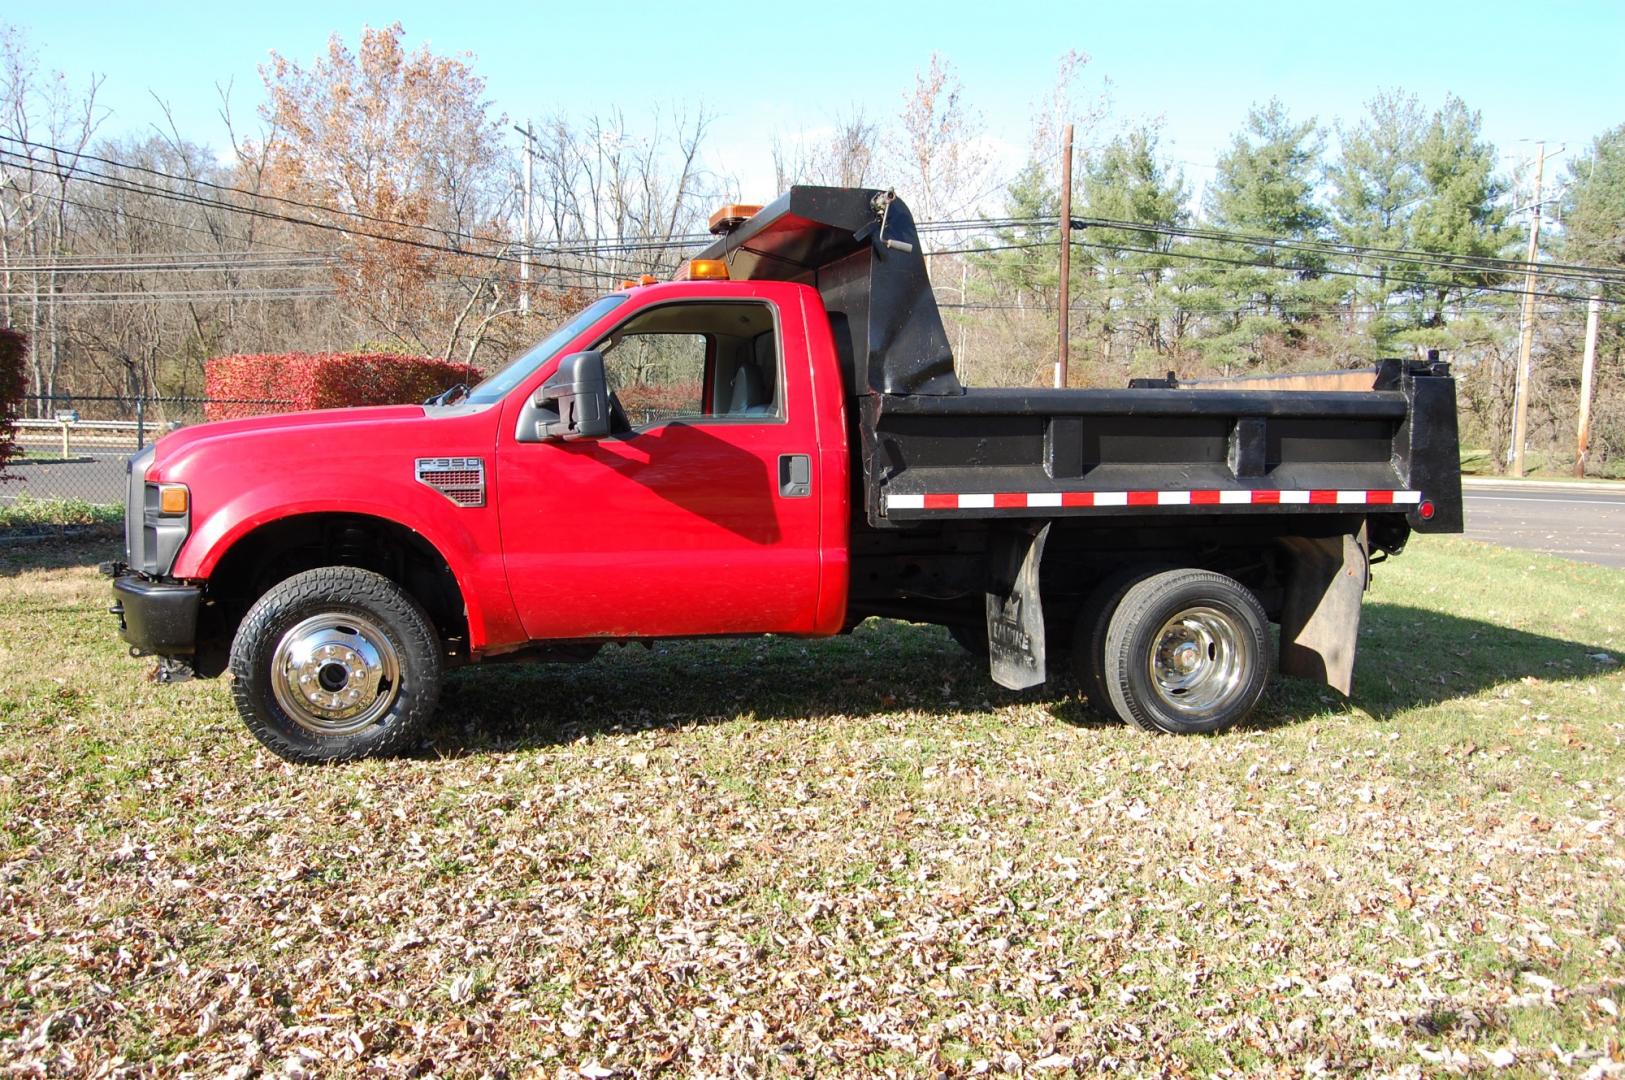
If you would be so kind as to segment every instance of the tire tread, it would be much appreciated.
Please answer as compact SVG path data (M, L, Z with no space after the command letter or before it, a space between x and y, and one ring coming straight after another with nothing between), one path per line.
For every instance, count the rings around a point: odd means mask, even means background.
M365 757L396 755L409 747L436 709L442 667L440 643L429 616L414 598L385 576L355 566L327 566L305 571L274 585L251 606L238 628L232 645L229 668L233 701L247 728L265 747L283 759L302 764L350 761ZM267 684L268 672L255 670L263 664L270 628L293 612L322 607L350 608L383 618L386 630L402 636L402 680L414 679L422 684L410 694L405 711L400 711L400 700L390 712L395 718L380 730L376 726L354 735L325 739L306 737L278 722L279 710Z
M1212 571L1193 568L1157 570L1130 581L1101 612L1097 621L1101 640L1099 681L1110 712L1135 728L1152 733L1171 734L1212 732L1231 726L1255 707L1273 672L1273 656L1269 639L1267 615L1253 593L1231 577ZM1264 631L1256 643L1263 673L1252 677L1257 686L1236 714L1216 724L1186 729L1172 728L1159 722L1135 697L1126 671L1117 665L1107 665L1103 658L1121 653L1127 638L1139 628L1148 612L1165 602L1169 594L1197 585L1205 585L1239 603ZM1106 673L1109 666L1114 669L1111 677Z

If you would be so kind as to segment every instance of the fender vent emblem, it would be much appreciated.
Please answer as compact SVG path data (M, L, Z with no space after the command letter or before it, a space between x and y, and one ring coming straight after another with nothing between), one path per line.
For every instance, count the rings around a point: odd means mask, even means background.
M485 505L485 475L483 458L418 458L415 463L416 480L444 495L455 504L465 507L477 507Z

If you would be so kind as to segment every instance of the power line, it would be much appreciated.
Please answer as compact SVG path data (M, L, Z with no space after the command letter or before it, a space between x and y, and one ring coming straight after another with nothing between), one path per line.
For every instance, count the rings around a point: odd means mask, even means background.
M1212 263L1288 272L1378 280L1401 285L1429 286L1435 284L1425 279L1409 279L1393 275L1385 275L1344 269L1294 266L1230 258L1208 254L1185 252L1173 249L1165 250L1088 242L1074 239L1073 244L1085 247L1111 251L1124 251ZM1479 285L1467 290L1476 293L1493 293L1523 296L1525 289ZM1532 294L1543 298L1572 301L1580 299L1569 294L1537 291ZM1625 304L1625 300L1605 302Z
M1098 226L1125 231L1147 232L1249 246L1260 246L1313 254L1335 254L1353 258L1388 256L1394 262L1452 270L1511 274L1529 272L1531 265L1528 261L1503 259L1485 256L1459 256L1402 249L1361 247L1328 241L1273 239L1212 229L1154 225L1086 218L1081 220L1083 227ZM1569 280L1593 281L1617 276L1625 283L1625 273L1610 268L1549 262L1534 264L1535 272L1544 276Z
M218 191L373 223L431 233L445 238L515 249L519 246L494 237L438 226L406 222L357 210L346 210L276 194L223 184L85 152L75 156L116 168L132 170L180 183L197 185ZM586 239L545 246L529 245L526 251L559 254L579 253L588 248L615 248L627 242L611 239L600 241ZM712 239L709 233L674 234L659 241L629 242L634 247L682 247L708 242ZM0 134L0 140L63 154L70 153L55 146ZM141 182L68 166L67 175L78 172L136 184ZM4 152L32 163L32 157L11 151ZM59 177L63 175L62 169L39 170L31 167L30 171L48 171ZM141 185L155 193L169 190L153 185Z
M1268 247L1311 254L1334 254L1349 258L1388 256L1390 261L1460 271L1500 274L1523 274L1529 271L1529 262L1485 256L1461 256L1411 249L1368 247L1308 239L1272 238L1218 229L1073 216L1074 227L1093 227L1249 246ZM1546 277L1579 281L1625 281L1625 270L1581 264L1547 262L1537 264L1536 272ZM1059 228L1059 217L986 219L985 226L995 230L1025 227L1038 228ZM960 228L963 222L930 223L932 228Z
M362 211L333 208L280 195L222 184L196 177L179 175L143 165L82 152L72 156L121 169L131 170L166 179L195 185L218 191L346 217L386 225L430 232L451 238L472 240L476 242L502 244L499 240L442 228L405 222L366 213ZM69 154L66 150L47 144L0 134L0 141L10 142L59 154ZM67 167L67 176L81 170L76 163ZM30 156L4 151L31 162L35 160ZM52 173L63 177L63 170L57 169Z
M483 258L499 262L518 263L516 256L501 253L485 254L407 237L395 237L254 207L239 207L232 204L159 188L80 169L76 178L82 182L113 190L292 224L467 258ZM535 263L531 265L564 273L604 279L618 279L625 275L583 267L570 267L557 264ZM31 163L19 166L32 172L43 173L48 171ZM0 149L0 157L20 157L15 152Z
M494 258L507 258L502 252L513 248L497 238L435 226L403 222L355 210L343 210L278 195L214 182L84 152L74 153L50 144L1 135L1 140L73 158L72 164L51 168L13 150L0 152L23 161L22 168L63 178L80 172L80 178L95 182L93 178L133 185L126 190L213 206L229 211L292 220L296 219L218 201L193 198L155 186L92 172L77 163L81 159L247 197L301 208L498 247ZM1312 254L1333 253L1355 258L1387 256L1396 261L1458 271L1521 273L1529 271L1526 262L1486 256L1459 256L1401 248L1368 247L1302 238L1278 238L1210 228L1196 228L1098 218L1073 218L1078 227L1100 227L1273 248ZM564 242L544 248L534 244L526 248L527 255L542 251L560 254L673 250L710 240L707 234L680 234L659 240L602 239ZM1059 219L953 219L918 223L920 231L963 231L973 228L1009 228L1023 224L1055 227ZM1625 275L1607 268L1547 262L1537 272L1549 277L1625 283ZM388 237L299 218L297 223L465 255L475 253L400 237ZM581 268L550 267L561 272L576 272Z

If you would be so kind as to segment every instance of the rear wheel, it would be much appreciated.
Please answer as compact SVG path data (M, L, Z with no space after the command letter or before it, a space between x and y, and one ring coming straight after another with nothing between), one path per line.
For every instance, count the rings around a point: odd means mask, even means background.
M1217 732L1241 720L1256 706L1267 685L1273 665L1268 618L1253 593L1232 578L1205 570L1179 569L1150 574L1121 589L1097 618L1098 654L1094 705L1144 730L1182 734Z
M1088 593L1080 607L1072 638L1073 673L1092 710L1107 716L1115 716L1102 677L1102 655L1110 618L1124 595L1134 584L1159 571L1154 567L1123 568L1101 578Z
M356 567L324 567L298 574L274 586L254 604L239 627L232 648L233 695L241 717L258 740L281 757L297 762L341 761L396 752L406 747L435 709L441 674L441 647L431 622L417 602L388 578Z

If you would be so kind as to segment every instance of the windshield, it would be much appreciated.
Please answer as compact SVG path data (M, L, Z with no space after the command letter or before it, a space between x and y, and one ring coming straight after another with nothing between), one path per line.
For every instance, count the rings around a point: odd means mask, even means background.
M539 343L513 359L501 369L477 385L467 396L466 402L482 404L498 401L555 355L582 332L626 299L625 295L611 295L600 299L574 316Z

